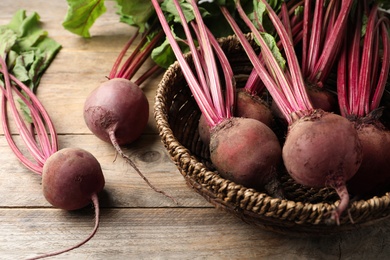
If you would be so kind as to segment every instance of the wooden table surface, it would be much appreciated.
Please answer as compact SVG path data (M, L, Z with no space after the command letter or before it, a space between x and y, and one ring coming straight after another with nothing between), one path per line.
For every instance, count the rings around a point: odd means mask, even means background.
M189 188L168 155L160 140L153 117L154 98L156 87L162 75L149 79L143 87L150 103L150 118L147 129L140 139L130 146L124 148L125 153L131 157L140 169L155 186L174 196L179 201L178 206L162 195L151 190L135 171L120 158L115 159L115 152L111 145L101 141L91 134L83 121L82 110L85 97L105 79L117 55L134 30L127 25L119 23L112 1L106 1L109 10L96 22L91 31L93 38L83 39L65 30L61 25L67 9L66 0L0 0L0 24L7 24L14 12L20 8L26 9L28 13L35 11L40 14L43 27L48 31L50 36L64 46L42 79L37 95L50 114L58 131L61 147L80 147L92 152L101 163L106 179L105 191L100 195L101 211L101 225L94 238L82 247L53 259L385 259L390 257L390 223L387 221L348 233L322 237L301 235L294 237L263 230L252 226L229 214L214 208L205 199ZM69 212L51 207L42 195L40 177L26 169L16 158L9 148L2 132L0 133L0 259L22 259L35 256L41 253L60 249L71 246L85 238L93 229L94 213L92 206L82 210Z

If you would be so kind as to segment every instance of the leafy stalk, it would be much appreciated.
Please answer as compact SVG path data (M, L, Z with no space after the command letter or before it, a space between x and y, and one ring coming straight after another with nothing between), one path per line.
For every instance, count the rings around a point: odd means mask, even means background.
M312 11L311 6L312 1L308 0L305 0L304 9L303 47L302 54L302 68L304 76L310 82L322 86L324 81L326 80L332 68L341 45L342 39L346 32L347 20L354 1L350 0L341 1L335 0L331 0L327 3L323 0L316 1L313 13Z
M10 147L18 158L24 165L35 173L42 174L42 168L44 163L49 156L58 150L58 146L57 135L53 124L48 114L33 92L22 82L8 72L7 66L4 58L0 57L0 71L3 76L4 82L4 86L0 88L2 92L2 107L1 118L5 136ZM34 162L27 158L20 150L14 141L10 132L7 111L7 103L10 104L12 114L16 124L18 132L35 161ZM13 92L15 92L22 100L31 112L31 115L33 119L34 128L38 137L38 141L35 140L35 133L28 129L25 122L16 105ZM19 87L24 93L23 95L20 91ZM49 140L48 135L52 138ZM23 96L27 94L27 98Z
M269 13L271 19L279 36L285 52L290 70L287 68L282 68L274 56L271 50L260 33L250 21L242 9L239 1L236 1L236 7L241 17L251 30L261 48L262 55L265 61L265 66L260 60L238 26L234 19L225 7L220 8L240 41L259 76L284 115L290 124L293 119L291 116L293 112L298 115L302 115L313 108L305 91L305 87L293 46L291 39L279 18L266 1L263 1Z
M390 26L389 18L379 11L379 7L377 3L370 6L367 1L358 4L356 11L356 16L353 23L351 21L351 27L354 26L352 33L346 38L344 42L340 59L338 65L338 74L337 87L340 110L343 116L349 116L364 117L379 107L380 103L389 74L390 66L390 41L388 33ZM367 15L368 19L366 24L363 23L363 19ZM365 26L365 32L363 36L362 32Z
M228 67L228 60L220 49L216 45L216 41L213 36L206 27L198 8L196 1L188 1L192 8L195 21L191 22L197 36L199 44L198 50L190 34L190 29L181 7L177 0L173 1L180 18L183 27L187 37L189 46L193 50L192 54L194 58L194 62L200 64L195 64L197 76L196 77L186 60L173 34L157 0L151 0L166 36L170 43L184 75L198 105L206 120L211 127L215 126L230 115L232 106L228 103L234 100L231 96L234 90L230 89L234 84L232 81L232 72ZM223 98L221 83L218 74L214 51L221 65L225 76L227 91L231 94L226 94L226 99Z

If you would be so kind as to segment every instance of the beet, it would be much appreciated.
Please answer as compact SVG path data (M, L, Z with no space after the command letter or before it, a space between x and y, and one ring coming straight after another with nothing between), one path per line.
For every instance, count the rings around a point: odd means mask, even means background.
M357 172L348 182L348 189L352 195L356 195L359 197L367 197L377 195L384 191L390 184L390 133L378 121L375 123L357 123L357 131L359 139L362 145L362 149L363 157L361 166Z
M115 142L120 145L129 144L138 138L144 130L147 124L149 116L149 106L147 98L141 89L129 80L120 78L114 78L103 83L89 95L84 104L84 118L87 125L91 132L104 141L109 142Z
M43 193L47 201L56 207L67 210L74 210L83 208L91 203L91 196L98 193L104 189L105 181L101 167L98 161L91 153L79 148L64 148L51 155L44 164L42 175L42 181Z
M13 75L9 73L4 59L0 58L1 69L0 70L4 77L5 83L5 88L1 86L2 95L1 118L5 137L11 149L20 161L23 164L29 169L42 176L42 181L43 193L48 202L56 207L67 210L74 210L83 208L92 202L95 208L95 225L90 235L82 241L74 246L54 252L44 254L31 259L38 259L61 254L79 247L89 241L95 234L99 226L99 218L100 211L99 206L98 193L104 188L105 182L101 167L99 163L95 157L87 151L77 148L66 148L58 151L58 142L57 133L49 115L34 93L23 83ZM8 116L12 114L19 134L23 139L30 156L27 156L21 151L11 135ZM17 95L28 109L32 117L31 129L27 127L26 119L18 109L15 100L14 100ZM10 107L11 113L8 113L7 107Z
M330 187L334 188L339 195L341 200L339 205L333 214L333 219L337 221L341 213L347 208L349 201L349 196L346 187L346 182L353 177L359 168L362 161L362 147L355 129L352 123L347 119L341 116L319 110L315 110L312 114L302 117L293 123L289 128L287 137L282 150L283 161L288 172L298 183L315 188Z
M270 127L274 126L274 121L272 112L266 102L258 96L252 94L248 92L245 89L241 88L237 90L236 95L236 99L234 112L234 116L236 117L251 118L259 121ZM210 144L210 128L203 115L202 114L199 120L198 129L201 140L206 144Z
M238 118L234 117L224 121L211 130L210 151L210 158L220 175L225 178L248 187L263 190L265 185L276 178L277 170L281 162L281 148L277 138L273 131L264 124L257 120L249 118Z

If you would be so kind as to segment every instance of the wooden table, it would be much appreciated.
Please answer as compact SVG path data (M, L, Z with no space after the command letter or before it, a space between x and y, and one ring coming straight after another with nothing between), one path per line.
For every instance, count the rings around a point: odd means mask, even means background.
M303 236L294 237L262 230L249 225L229 214L214 208L199 195L188 187L161 143L152 114L156 87L162 75L149 79L143 87L150 103L150 120L144 135L131 146L124 147L125 153L133 159L140 169L155 186L174 196L178 200L179 206L150 188L121 157L115 160L115 152L111 145L101 141L92 135L84 123L82 113L84 100L92 90L105 80L117 55L134 30L127 25L119 23L111 1L107 1L108 10L91 29L92 39L83 39L63 29L61 24L67 9L66 0L0 0L0 24L6 24L17 9L23 8L30 12L36 11L40 14L43 26L55 40L62 44L62 49L42 79L38 92L38 96L50 114L57 128L61 147L80 147L92 152L101 163L106 179L105 191L101 195L101 225L95 237L84 246L55 258L60 259L384 259L390 256L390 225L388 221L349 233L323 237ZM2 132L0 133L0 259L21 259L34 256L40 253L61 249L75 244L85 238L93 228L94 213L92 207L72 212L56 209L46 202L41 191L40 177L26 169L16 158L9 148Z

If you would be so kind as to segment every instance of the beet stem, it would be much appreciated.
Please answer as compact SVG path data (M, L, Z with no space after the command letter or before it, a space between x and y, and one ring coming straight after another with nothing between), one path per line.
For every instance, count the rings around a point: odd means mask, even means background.
M152 185L149 181L142 173L128 155L125 154L122 150L120 146L117 141L115 134L113 130L110 130L109 132L109 136L112 143L118 154L122 156L121 157L125 159L126 162L130 164L133 168L139 175L148 185L151 188L156 192L160 193L169 198L176 204L178 205L178 203L176 199L170 195L161 190L157 189L154 185Z
M143 74L134 82L137 86L139 86L146 80L150 77L156 72L162 69L159 65L155 64L150 68Z
M135 33L128 41L121 51L116 60L113 66L109 75L110 80L111 79L117 76L117 71L120 64L123 58L127 51L130 47L139 34L139 30L138 29Z
M83 245L88 242L91 238L93 238L96 233L99 226L100 218L100 214L99 201L98 197L96 193L92 193L91 198L92 202L95 209L95 224L94 228L89 236L85 239L79 243L69 248L62 250L54 252L41 255L36 257L30 258L27 260L33 260L45 258L62 254L63 253L68 252L77 248Z

